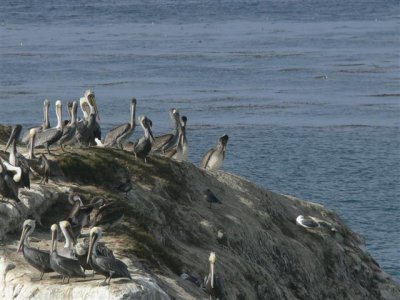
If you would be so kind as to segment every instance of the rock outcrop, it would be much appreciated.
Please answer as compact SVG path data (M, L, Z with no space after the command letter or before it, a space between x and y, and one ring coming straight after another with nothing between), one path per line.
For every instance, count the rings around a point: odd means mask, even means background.
M147 164L135 159L131 153L120 150L90 148L86 149L71 149L66 153L56 152L50 159L57 161L58 169L53 176L50 183L44 186L33 184L32 191L21 191L27 198L20 203L0 204L2 248L0 254L0 293L6 299L208 299L208 295L193 283L181 279L180 274L184 272L192 274L202 280L208 272L208 257L211 250L217 253L216 271L223 280L227 299L400 299L400 288L379 266L365 249L362 239L349 229L335 213L319 205L268 191L240 177L220 171L210 172L198 168L190 163L172 161L157 157L150 157ZM69 191L79 192L86 202L93 196L102 195L119 203L125 210L124 221L104 236L104 242L114 250L116 256L127 264L134 280L112 279L110 288L97 286L103 279L99 276L71 280L69 284L61 284L61 280L56 273L46 274L43 281L37 282L38 274L16 251L22 219L29 215L41 221L42 225L37 230L31 243L41 249L49 249L50 225L65 217L70 207L67 198ZM296 217L301 214L323 220L319 228L309 229L296 225ZM221 200L222 204L210 204L205 199L203 192L208 188ZM117 186L128 179L132 182L132 188L127 195L118 191Z

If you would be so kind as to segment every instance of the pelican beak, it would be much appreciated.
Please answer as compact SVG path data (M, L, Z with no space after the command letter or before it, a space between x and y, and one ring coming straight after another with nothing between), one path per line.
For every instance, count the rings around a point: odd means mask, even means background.
M16 125L13 129L11 134L7 143L4 151L8 151L7 150L13 141L16 137L17 133L18 129L17 131L17 127Z
M54 249L55 251L57 240L57 230L53 230L55 231L52 231L51 249L50 254L53 253Z
M211 262L211 287L214 288L214 263Z
M72 227L71 226L67 226L66 229L66 230L68 234L72 240L73 241L73 245L76 245L77 243L77 241L72 230Z
M97 121L100 121L100 117L96 101L94 94L93 96L89 98L89 101L90 103L93 107L96 115Z
M151 143L154 143L155 141L154 136L153 136L151 128L147 129L149 130L149 134L151 139Z
M90 258L92 254L93 250L93 248L95 241L97 238L97 233L96 235L95 233L90 236L90 241L88 253L87 258L87 262L89 265Z
M21 237L18 245L17 252L17 253L21 252L23 245L26 235L30 228L30 226L25 226L23 229L22 234L21 232Z

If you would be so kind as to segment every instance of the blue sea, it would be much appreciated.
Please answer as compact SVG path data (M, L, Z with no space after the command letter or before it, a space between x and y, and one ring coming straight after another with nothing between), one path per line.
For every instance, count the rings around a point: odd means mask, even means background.
M0 123L30 125L42 123L42 100L77 100L86 88L94 89L99 107L103 133L115 125L129 120L129 102L134 95L138 100L138 114L144 114L153 120L153 131L158 134L171 131L168 109L176 106L188 119L188 136L191 161L198 164L203 154L217 143L218 137L226 132L230 136L224 170L244 176L269 189L319 203L336 211L351 228L365 238L368 249L386 272L400 281L400 34L400 5L398 1L287 0L249 1L240 0L166 1L135 1L119 0L77 1L1 0L0 5ZM142 134L138 128L134 139ZM55 124L54 112L51 121Z

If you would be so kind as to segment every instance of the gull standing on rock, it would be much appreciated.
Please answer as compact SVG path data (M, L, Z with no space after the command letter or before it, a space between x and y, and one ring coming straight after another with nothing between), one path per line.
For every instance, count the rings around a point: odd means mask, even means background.
M136 99L132 97L131 104L131 112L130 123L126 123L118 126L110 131L106 136L104 141L104 145L110 147L114 147L112 146L116 145L121 149L123 149L122 143L126 141L133 133L136 125L135 123L136 103Z
M208 170L218 170L222 166L225 156L226 147L229 137L225 134L219 138L219 142L217 146L216 147L211 149L206 153L202 159L200 166L200 167L205 169Z

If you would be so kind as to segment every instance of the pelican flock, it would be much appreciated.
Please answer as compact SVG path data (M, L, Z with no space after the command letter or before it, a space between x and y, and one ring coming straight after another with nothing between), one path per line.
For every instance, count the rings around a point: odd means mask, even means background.
M43 125L29 128L22 134L22 127L19 123L14 126L4 151L0 151L0 194L3 201L19 201L19 189L29 189L31 171L37 172L43 177L39 184L46 184L51 178L51 165L61 153L55 149L58 145L62 152L73 151L76 146L90 152L90 147L114 148L131 154L139 161L151 164L151 156L159 156L179 162L188 161L189 145L187 137L187 117L180 114L177 108L171 108L169 114L173 124L173 129L170 133L153 136L153 121L146 115L137 116L137 121L143 131L143 135L136 140L128 141L136 132L136 121L137 100L133 97L130 102L130 121L111 129L102 141L99 111L94 91L88 89L78 101L70 101L67 106L70 119L65 121L62 118L63 103L58 99L54 106L57 119L56 127L49 127L50 101L46 99L43 104ZM40 281L46 273L58 273L62 277L61 284L69 284L71 278L85 278L87 269L106 277L101 285L109 285L112 278L124 278L129 281L132 279L130 267L121 260L115 257L112 248L99 240L120 224L124 217L124 208L103 196L96 196L86 203L79 194L71 192L68 198L70 210L64 218L50 227L51 239L49 251L31 247L30 236L35 232L36 220L26 219L22 225L22 232L17 249L31 266L40 272ZM213 251L209 258L210 272L202 284L198 279L197 286L205 291L211 299L222 299L222 279L215 274L216 255ZM206 152L199 166L206 170L217 170L222 167L229 135L219 137L218 145ZM117 189L127 200L129 191L135 187L128 177ZM208 188L204 194L208 203L222 203ZM28 145L28 152L25 156L18 152L18 144ZM84 230L89 230L89 238L81 236ZM57 246L62 239L65 243L63 248ZM45 149L49 156L46 157L40 147ZM82 116L78 117L78 103ZM38 153L35 157L35 148Z

